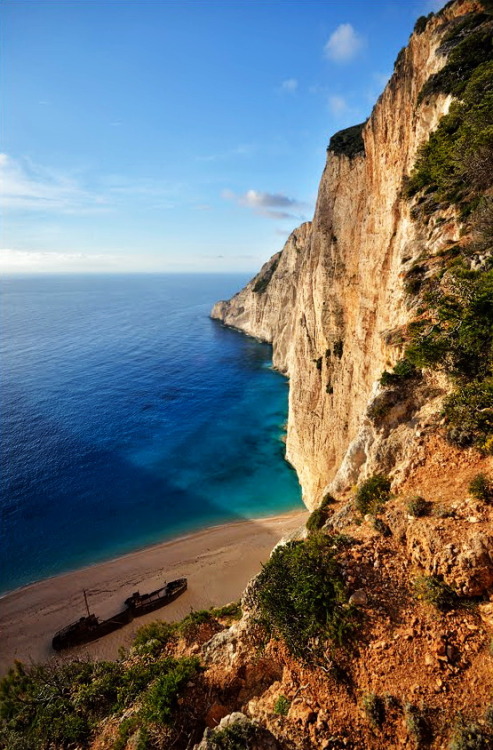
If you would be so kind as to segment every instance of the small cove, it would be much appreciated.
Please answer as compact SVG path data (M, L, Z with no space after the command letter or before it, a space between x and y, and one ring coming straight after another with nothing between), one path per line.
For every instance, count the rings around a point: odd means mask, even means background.
M284 460L283 427L287 417L287 380L271 369L271 347L224 327L207 317L215 300L229 297L247 281L244 275L125 275L107 276L10 277L2 280L2 392L2 463L0 591L4 592L36 580L111 558L167 539L224 522L271 515L302 507L297 476Z

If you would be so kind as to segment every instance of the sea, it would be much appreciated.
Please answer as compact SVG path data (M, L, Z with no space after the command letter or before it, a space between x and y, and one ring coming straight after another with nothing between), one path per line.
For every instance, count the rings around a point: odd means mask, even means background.
M218 524L277 514L303 507L296 474L284 459L288 385L284 377L272 369L271 347L209 318L213 302L231 297L249 279L244 275L141 275L4 277L1 282L1 406L0 593L40 580Z

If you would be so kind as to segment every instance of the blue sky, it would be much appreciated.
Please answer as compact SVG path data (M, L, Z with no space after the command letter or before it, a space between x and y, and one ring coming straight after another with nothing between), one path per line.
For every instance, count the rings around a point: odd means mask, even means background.
M329 138L335 131L366 119L390 74L399 49L406 44L416 18L444 5L438 0L218 0L3 0L0 6L2 62L0 189L2 193L1 270L14 272L253 271L282 246L290 231L312 214Z

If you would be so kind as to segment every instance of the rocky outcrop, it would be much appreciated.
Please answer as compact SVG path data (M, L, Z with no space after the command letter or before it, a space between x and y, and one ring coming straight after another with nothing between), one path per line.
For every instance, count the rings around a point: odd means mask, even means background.
M389 522L392 532L398 535L405 544L408 559L428 576L436 576L450 586L459 596L472 597L487 595L493 588L493 537L488 523L486 530L478 530L476 524L480 519L476 516L471 516L463 520L448 518L438 520L434 518L426 519L402 516L397 520L391 516Z
M201 742L194 746L194 750L214 750L219 747L247 747L251 750L278 750L279 746L272 734L264 727L252 721L242 713L237 711L224 717L215 730L207 729Z
M292 232L283 249L264 264L259 273L248 283L246 287L227 302L222 301L215 304L211 316L269 343L275 342L273 357L274 367L287 374L294 355L293 349L295 341L296 320L295 311L298 306L299 279L302 272L302 262L311 237L311 222L306 222Z
M368 405L378 394L378 378L401 356L401 332L411 315L403 284L404 275L421 254L434 255L459 239L459 220L451 207L424 226L412 218L410 201L402 196L402 182L413 166L418 149L450 106L450 97L436 95L419 103L417 98L425 81L443 66L445 59L439 48L454 19L481 6L470 0L459 0L429 20L424 31L412 33L408 47L399 54L392 77L365 125L332 139L320 185L314 219L293 232L282 251L265 264L259 274L235 298L215 305L211 316L273 344L273 364L290 377L287 458L298 472L306 505L317 506L325 489L340 490L384 464L391 474L398 464L401 475L413 457L416 427L424 401L399 418L399 436L368 418Z

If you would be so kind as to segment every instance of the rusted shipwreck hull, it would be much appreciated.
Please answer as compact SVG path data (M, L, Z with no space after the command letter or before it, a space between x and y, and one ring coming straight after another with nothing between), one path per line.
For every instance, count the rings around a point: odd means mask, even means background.
M156 610L168 604L180 596L187 588L187 578L181 578L165 584L162 588L156 590L148 594L141 595L138 591L124 601L126 605L134 617L140 616Z
M173 601L187 589L187 578L181 578L167 583L162 587L150 593L141 595L138 591L125 600L125 609L106 620L100 620L95 614L90 614L67 626L56 633L52 640L52 646L54 650L59 651L63 649L85 644L98 639L125 626L132 621L134 617L143 615L158 609Z
M56 633L52 641L53 650L59 651L63 649L80 645L93 641L121 628L133 620L132 610L126 609L105 620L100 620L93 614L81 618L77 621L67 626Z

